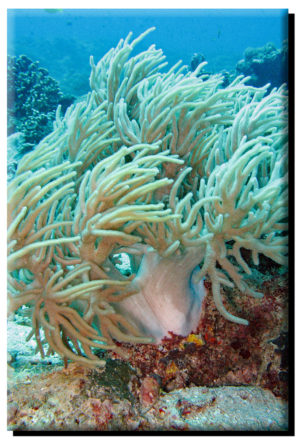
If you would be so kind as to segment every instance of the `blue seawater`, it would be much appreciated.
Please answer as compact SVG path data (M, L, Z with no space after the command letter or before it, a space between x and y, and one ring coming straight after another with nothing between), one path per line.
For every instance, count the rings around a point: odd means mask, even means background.
M156 30L145 38L136 48L137 52L145 50L153 43L164 52L170 67L179 60L188 66L194 53L202 53L208 62L208 71L217 72L224 70L234 70L237 63L242 58L246 47L260 47L271 41L279 50L288 35L288 9L229 10L217 9L213 10L145 9L141 10L95 9L67 9L57 10L35 9L8 9L8 54L12 56L24 54L32 60L40 62L40 66L48 69L50 75L58 81L64 94L71 94L77 97L88 92L88 79L90 71L89 60L90 55L94 55L94 60L98 61L111 47L115 47L119 40L126 37L131 30L134 38L149 28L155 26Z

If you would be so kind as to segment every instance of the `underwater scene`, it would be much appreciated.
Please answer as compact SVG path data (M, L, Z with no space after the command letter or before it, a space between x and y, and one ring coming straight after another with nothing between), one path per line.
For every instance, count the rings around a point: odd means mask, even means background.
M7 429L17 435L86 432L91 434L128 433L211 434L218 432L289 434L289 387L288 176L288 10L198 10L20 9L7 9L7 105L8 329Z

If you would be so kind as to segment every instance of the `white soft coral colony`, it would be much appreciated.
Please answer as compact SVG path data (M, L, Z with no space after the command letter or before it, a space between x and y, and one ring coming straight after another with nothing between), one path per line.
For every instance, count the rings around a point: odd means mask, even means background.
M91 57L90 93L85 99L69 108L63 118L58 108L54 130L20 161L15 177L8 186L8 266L9 310L14 311L24 305L32 307L32 332L42 356L55 350L63 357L92 367L104 365L97 355L97 349L111 349L122 353L115 341L140 342L157 342L170 332L186 335L197 327L204 295L203 278L211 282L214 302L220 313L231 322L247 324L246 320L229 313L223 301L227 287L237 286L246 296L261 297L260 291L247 286L247 278L262 253L279 264L285 264L287 253L287 97L284 85L267 93L267 87L257 88L245 85L246 79L240 76L224 89L221 75L201 76L202 64L192 73L178 63L167 71L164 54L153 45L147 50L131 57L132 50L150 30L131 42L131 33L95 65ZM130 263L130 274L125 276L117 263L121 253ZM242 247L252 252L251 265L247 264L242 254Z

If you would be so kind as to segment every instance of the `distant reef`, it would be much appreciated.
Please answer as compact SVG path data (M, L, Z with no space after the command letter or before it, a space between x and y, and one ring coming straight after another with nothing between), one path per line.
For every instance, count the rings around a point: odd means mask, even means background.
M251 79L247 83L256 87L260 87L270 83L272 88L277 87L288 82L288 46L287 41L283 41L282 49L277 49L274 44L268 42L265 46L258 48L247 48L244 53L244 58L237 63L236 68L237 73L247 76L251 76Z
M288 84L288 43L286 39L282 45L282 49L277 49L273 43L267 43L264 47L255 48L249 47L245 50L243 58L236 65L235 69L229 72L224 70L221 72L224 78L223 83L225 87L238 75L250 76L250 79L245 84L257 87L262 87L269 83L270 83L270 88L279 87L284 83ZM205 60L205 56L200 53L194 53L190 63L190 70L195 71L199 64ZM207 66L198 73L201 74L213 74L206 70Z
M24 137L23 151L26 152L32 149L39 141L53 130L53 122L55 118L55 111L60 103L64 111L72 103L75 98L70 96L64 96L60 89L57 81L50 76L48 70L39 66L39 62L34 62L26 56L13 57L8 55L7 80L7 108L8 136L20 131Z

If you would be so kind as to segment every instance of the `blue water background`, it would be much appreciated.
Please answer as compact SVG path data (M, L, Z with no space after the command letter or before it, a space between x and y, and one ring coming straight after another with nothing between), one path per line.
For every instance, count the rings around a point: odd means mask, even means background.
M270 42L281 48L283 40L288 38L288 10L263 9L259 10L169 10L114 10L72 9L59 10L9 9L8 14L8 55L24 55L35 61L39 61L41 67L47 68L52 76L58 81L63 92L77 96L85 93L89 90L88 79L90 71L89 56L93 55L96 62L112 47L115 47L119 40L126 37L130 30L135 38L148 28L155 26L156 30L146 37L138 46L135 53L146 49L153 43L164 51L170 67L180 59L188 66L194 53L202 53L208 62L208 70L214 72L224 70L234 71L237 62L242 59L246 47L260 47Z

